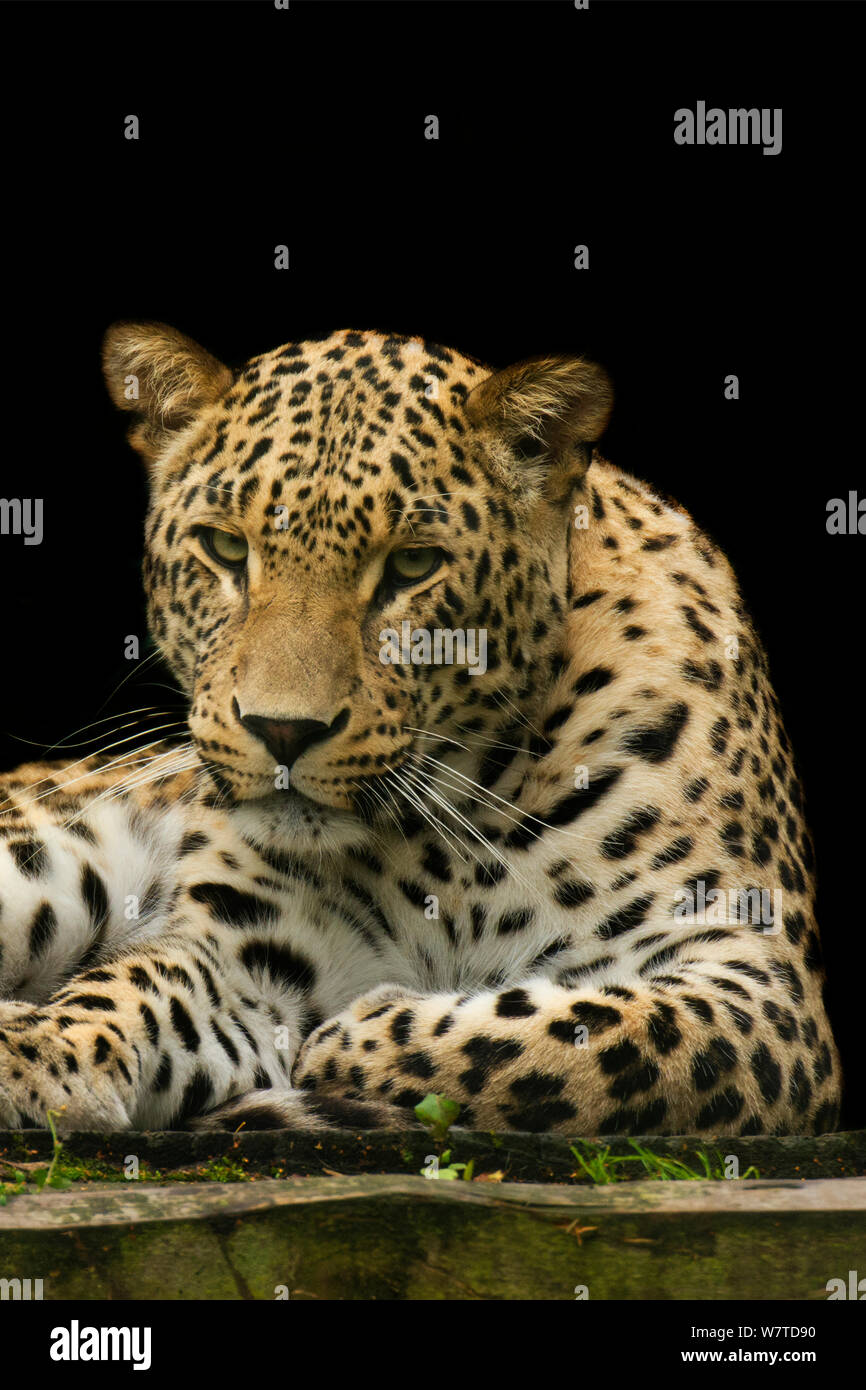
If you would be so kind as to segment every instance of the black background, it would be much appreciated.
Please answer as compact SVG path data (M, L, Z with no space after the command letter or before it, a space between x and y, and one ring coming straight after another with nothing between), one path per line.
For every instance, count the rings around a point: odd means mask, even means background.
M277 344L339 327L392 329L441 341L497 366L542 351L586 352L609 367L619 401L603 448L613 461L679 499L730 555L762 633L803 777L818 850L820 905L833 1019L848 1075L846 1126L866 1124L862 1069L864 924L858 896L861 786L859 569L864 538L826 534L826 502L863 484L855 417L861 392L862 297L859 301L859 18L855 4L719 4L539 3L292 3L288 12L248 0L241 4L7 4L0 15L4 53L4 334L7 361L0 496L45 498L45 539L38 548L1 536L3 766L12 766L103 714L172 699L160 676L132 675L123 638L145 632L138 584L145 480L100 382L99 339L115 318L166 319L234 365ZM672 140L675 109L707 105L783 107L783 152L773 158L757 148L679 147ZM590 271L573 269L575 244L589 244ZM289 244L291 270L274 270L274 246ZM141 140L124 140L124 116L140 116ZM740 401L723 399L726 374L739 375ZM439 142L423 138L427 114L441 119Z

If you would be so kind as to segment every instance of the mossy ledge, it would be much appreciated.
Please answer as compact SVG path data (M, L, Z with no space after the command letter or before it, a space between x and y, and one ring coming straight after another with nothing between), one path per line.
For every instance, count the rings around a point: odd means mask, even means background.
M42 1278L45 1299L268 1299L365 1300L666 1299L826 1300L828 1279L846 1276L854 1255L866 1242L866 1179L626 1183L610 1187L433 1181L419 1176L359 1175L168 1186L127 1181L12 1197L0 1211L0 1266L5 1277Z
M227 1133L223 1132L79 1133L64 1140L64 1171L80 1179L124 1180L124 1160L134 1155L145 1173L159 1173L159 1181L188 1181L192 1178L225 1180L229 1166L233 1177L379 1173L418 1174L435 1145L424 1130L401 1132L339 1130L317 1133L285 1130ZM644 1137L638 1141L654 1153L691 1161L699 1150L737 1157L741 1173L754 1165L763 1179L809 1179L866 1176L866 1130L814 1136L758 1136L746 1138ZM474 1162L474 1173L499 1170L509 1182L567 1183L584 1180L570 1148L573 1141L564 1136L517 1133L494 1135L453 1127L447 1140L455 1159ZM0 1160L10 1163L50 1159L52 1137L45 1131L0 1132ZM627 1139L618 1136L595 1139L619 1156L631 1153Z

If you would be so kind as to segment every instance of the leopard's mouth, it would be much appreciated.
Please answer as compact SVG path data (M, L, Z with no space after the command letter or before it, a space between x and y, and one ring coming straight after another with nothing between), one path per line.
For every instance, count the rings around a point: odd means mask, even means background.
M401 796L393 790L389 790L388 778L409 763L414 744L410 743L400 750L400 756L386 768L328 782L311 774L297 778L293 769L289 771L286 787L276 787L270 777L262 783L260 777L224 765L220 768L210 759L206 769L220 807L236 815L241 812L250 824L258 817L268 827L282 826L289 832L301 827L321 829L326 826L353 824L371 828L401 809ZM321 789L315 784L321 780Z
M245 807L271 815L282 810L291 819L300 811L317 809L325 811L350 810L347 804L339 805L311 795L297 786L290 774L288 786L276 788L270 779L261 784L260 778L226 767L222 771L210 761L205 769L223 808L230 810Z

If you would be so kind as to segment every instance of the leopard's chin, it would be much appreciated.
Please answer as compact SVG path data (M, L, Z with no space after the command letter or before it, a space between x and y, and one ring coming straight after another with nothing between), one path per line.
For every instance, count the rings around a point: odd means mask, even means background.
M313 853L318 857L339 854L348 849L364 847L370 839L370 831L365 821L349 808L335 808L315 801L296 789L288 789L280 792L272 792L259 798L235 802L228 812L245 840L256 847L289 851L295 854Z

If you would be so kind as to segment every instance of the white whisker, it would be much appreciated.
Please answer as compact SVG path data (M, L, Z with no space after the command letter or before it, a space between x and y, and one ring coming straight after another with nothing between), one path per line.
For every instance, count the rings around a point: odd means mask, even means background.
M511 803L455 769L428 754L414 755L436 764L453 776L470 785L499 802L514 809ZM533 821L551 831L568 836L578 841L589 842L594 842L593 837L577 832L568 831L562 827L552 825L544 819L525 811L520 813L522 819Z
M482 832L465 817L444 797L430 787L416 774L411 773L404 769L405 774L413 781L421 786L423 791L442 807L443 811L454 818L499 862L509 875L518 880L530 893L534 891L528 881L524 879L502 853L484 836ZM479 864L483 862L467 847Z
M13 803L20 809L25 809L50 796L94 775L101 775L117 766L127 766L125 760L129 754L143 754L150 748L164 744L165 739L155 739L139 748L130 749L120 757L98 767L90 767L76 777L55 786L23 803L17 800ZM64 766L62 774L91 760L101 756L112 749L133 741L140 736L143 731L139 730L137 734L129 735ZM62 773L55 771L22 789L25 795L47 781L53 780ZM153 733L174 727L186 727L186 721L171 721L163 725L148 729L147 733Z
M454 849L460 859L465 862L466 854L455 848L455 844L460 845L468 854L473 852L457 837L452 835L437 817L425 806L412 786L407 782L404 772L393 768L387 776L392 779L395 790L407 800L411 806L421 814L450 848Z

